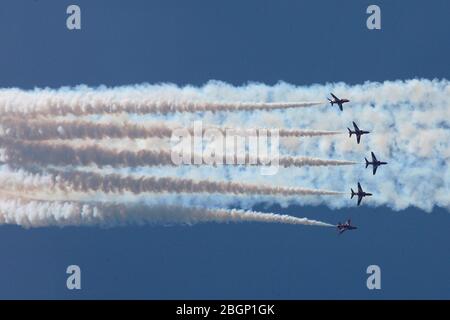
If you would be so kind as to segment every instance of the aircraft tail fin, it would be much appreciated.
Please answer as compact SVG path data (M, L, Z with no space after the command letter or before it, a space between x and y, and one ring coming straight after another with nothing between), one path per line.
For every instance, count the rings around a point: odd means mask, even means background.
M334 103L333 100L332 100L328 98L327 98L331 105L333 106Z
M356 194L352 188L351 191L351 200Z
M353 132L352 132L350 128L347 128L349 133L349 137L351 137Z
M365 168L367 168L369 165L369 160L368 162L367 158L365 158L365 162L366 162Z

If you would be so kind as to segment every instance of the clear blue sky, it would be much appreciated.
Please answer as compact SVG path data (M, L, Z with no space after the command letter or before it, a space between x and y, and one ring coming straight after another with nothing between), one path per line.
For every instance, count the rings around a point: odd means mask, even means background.
M94 85L117 85L147 82L165 82L200 85L213 78L238 85L251 81L273 84L280 80L300 85L340 81L356 83L420 77L449 79L450 35L450 2L444 0L424 1L269 1L258 0L238 1L98 1L37 1L9 0L0 3L0 87L18 86L24 88L83 84ZM15 226L0 226L0 298L288 298L450 298L450 213L438 208L430 214L414 209L396 212L386 208L369 209L364 207L341 210L330 210L324 207L263 208L279 213L309 212L308 216L328 221L336 221L351 216L361 229L339 237L330 229L253 223L224 225L207 224L190 227L131 227L110 229L86 228L47 228L26 230ZM82 8L82 30L74 32L65 28L66 7L74 2ZM82 270L82 291L67 291L65 268L71 264L79 264ZM382 31L366 30L366 7L374 2L382 9ZM366 266L376 264L382 268L382 291L369 291L366 287Z

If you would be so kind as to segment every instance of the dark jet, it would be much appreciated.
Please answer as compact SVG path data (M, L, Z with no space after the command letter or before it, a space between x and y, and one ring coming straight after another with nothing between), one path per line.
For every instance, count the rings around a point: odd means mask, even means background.
M377 160L377 159L374 154L375 153L371 152L372 160L371 162L366 159L368 158L365 158L366 165L366 169L369 165L372 165L373 167L373 175L375 175L377 170L378 166L382 165L386 165L387 163L388 162L384 162Z
M341 234L346 231L349 230L354 230L358 228L356 226L351 226L351 220L349 219L348 218L347 222L343 223L338 222L337 228L339 232L339 234Z
M351 199L356 195L358 196L358 200L357 205L359 206L361 202L363 197L368 196L373 196L371 195L373 194L364 192L359 182L358 183L358 191L356 194L352 188L351 191Z
M351 101L347 99L340 99L337 97L332 93L331 92L331 96L334 98L332 99L327 98L332 106L334 105L332 104L337 104L342 112L343 110L343 104Z
M349 128L347 128L349 132L349 137L351 137L353 133L354 135L355 133L357 141L358 145L360 143L361 135L371 133L368 131L360 130L356 124L355 122L352 122L354 127L354 131L353 131Z

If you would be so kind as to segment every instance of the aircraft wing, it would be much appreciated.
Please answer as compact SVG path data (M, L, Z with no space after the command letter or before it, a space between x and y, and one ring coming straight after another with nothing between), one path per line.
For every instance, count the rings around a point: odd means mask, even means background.
M357 134L356 135L358 145L360 143L361 135Z
M331 95L334 99L339 100L339 98L337 98L332 92Z
M361 202L363 197L360 195L358 195L358 200L357 205L359 206Z
M357 131L358 133L359 129L355 122L353 122L353 124L355 131Z
M359 182L358 183L358 193L362 193L363 191L361 186Z
M342 103L338 103L338 105L341 111L343 111L343 108Z
M373 162L377 161L376 157L373 152L371 152L372 160Z
M373 164L373 175L375 175L378 167L377 165Z

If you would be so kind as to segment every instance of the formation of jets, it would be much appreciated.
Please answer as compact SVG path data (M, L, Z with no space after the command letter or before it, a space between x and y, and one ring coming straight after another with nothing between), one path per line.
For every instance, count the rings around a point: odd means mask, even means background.
M371 152L372 162L365 158L365 166L367 169L370 164L372 167L373 176L375 175L379 166L388 164L386 162L378 160L373 152ZM355 196L357 196L357 207L361 204L362 199L367 196L372 196L372 194L364 191L359 181L357 187L357 193L351 188L351 200ZM371 133L369 131L361 130L354 121L352 122L354 130L348 129L350 139L354 133L356 137L357 144L360 144L361 138L362 135ZM351 101L345 98L339 98L331 92L332 99L327 98L331 105L337 104L342 112L343 110L343 104ZM348 230L353 230L358 228L351 225L351 220L349 219L344 223L338 223L337 228L340 234Z

